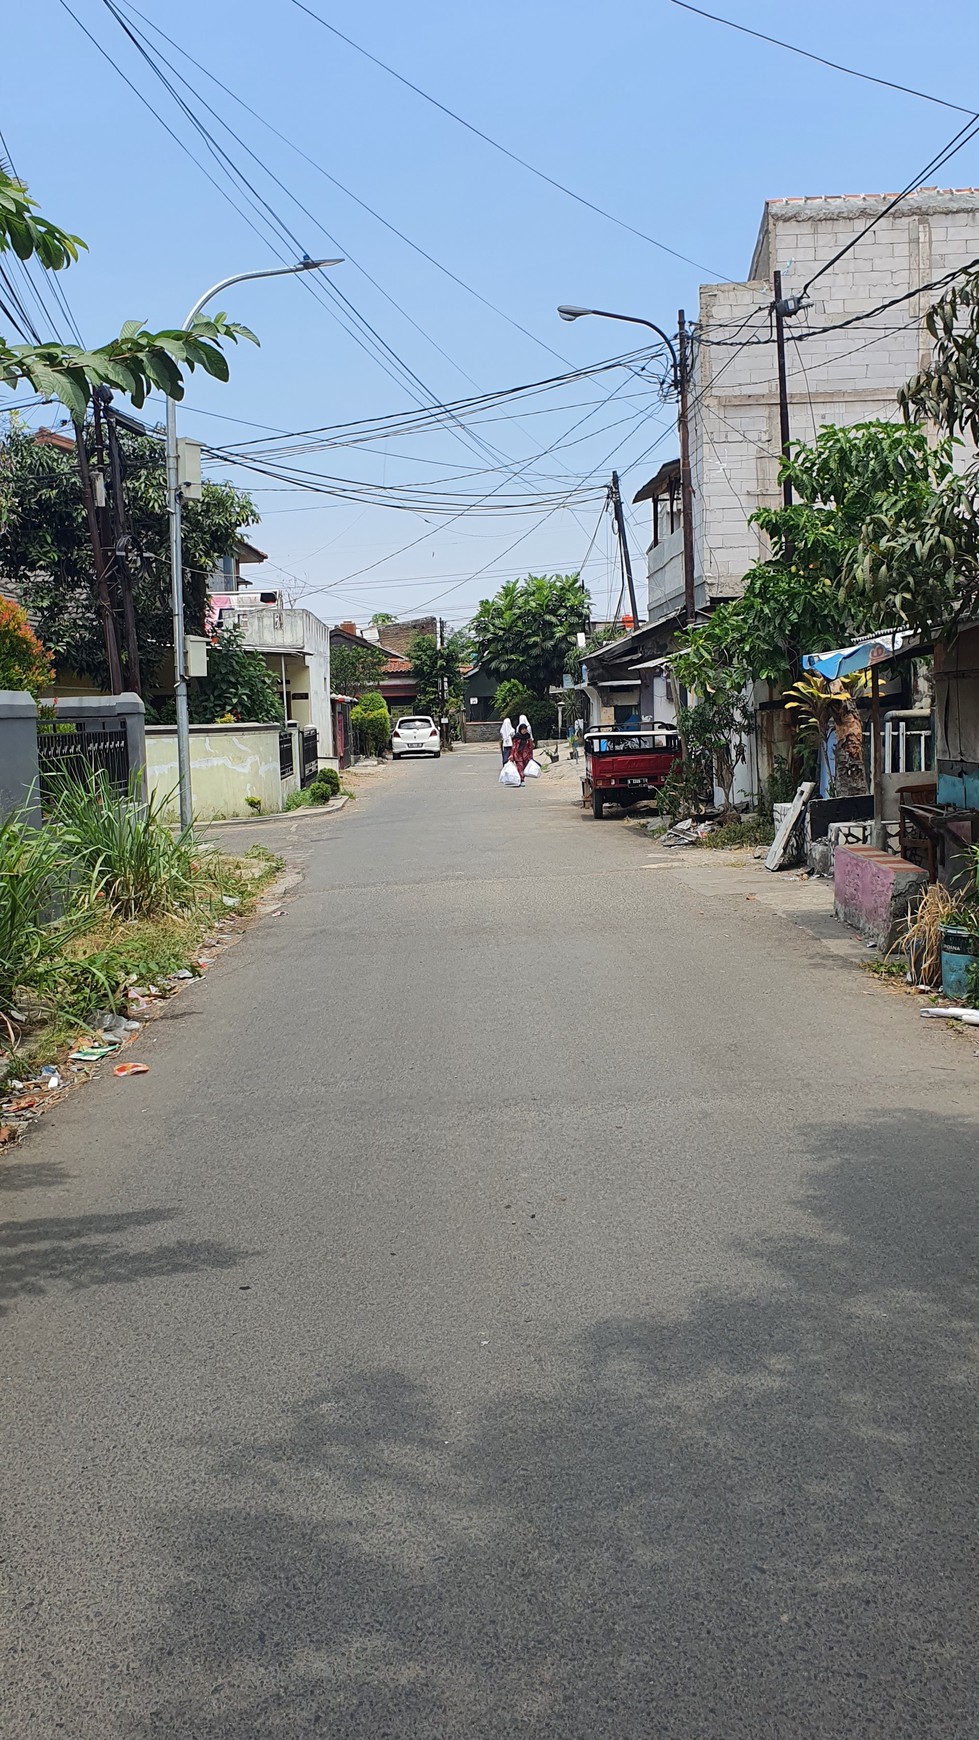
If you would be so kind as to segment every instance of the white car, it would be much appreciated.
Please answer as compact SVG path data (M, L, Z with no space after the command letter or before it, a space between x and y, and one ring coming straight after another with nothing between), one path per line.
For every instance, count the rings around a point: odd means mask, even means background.
M437 758L441 755L440 733L434 721L430 716L405 716L398 719L392 734L392 752L395 760L404 755L417 754L428 754Z

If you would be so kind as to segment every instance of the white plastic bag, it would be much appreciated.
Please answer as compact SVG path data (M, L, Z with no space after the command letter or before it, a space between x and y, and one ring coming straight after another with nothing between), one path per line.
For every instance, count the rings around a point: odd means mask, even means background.
M511 762L507 762L503 767L499 779L499 783L508 786L519 786L521 782L520 775L517 769Z
M528 763L525 770L525 777L537 779L542 771L541 765L535 760L531 759Z

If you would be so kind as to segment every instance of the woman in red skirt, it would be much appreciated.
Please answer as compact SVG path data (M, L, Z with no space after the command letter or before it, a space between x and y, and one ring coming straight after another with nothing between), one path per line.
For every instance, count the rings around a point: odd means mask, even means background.
M531 727L527 715L520 715L518 727L512 743L511 762L519 772L521 785L525 783L525 770L533 755L534 741Z

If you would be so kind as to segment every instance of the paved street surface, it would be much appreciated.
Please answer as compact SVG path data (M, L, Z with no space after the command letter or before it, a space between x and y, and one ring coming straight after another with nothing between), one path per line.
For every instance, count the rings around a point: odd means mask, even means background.
M5 1167L0 1472L4 1511L3 1740L387 1740L864 1740L977 1735L976 1248L978 1064L973 1036L932 1031L914 1001L883 989L802 925L669 866L612 813L599 825L571 806L567 785L500 789L493 750L381 770L343 813L225 834L279 845L306 871L282 918L263 920L133 1048L153 1066L145 1078L100 1080L46 1120Z

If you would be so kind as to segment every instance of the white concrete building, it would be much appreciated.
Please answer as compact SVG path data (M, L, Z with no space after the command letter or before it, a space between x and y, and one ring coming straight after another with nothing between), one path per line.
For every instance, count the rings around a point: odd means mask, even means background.
M330 695L330 628L309 610L283 605L280 594L252 594L240 591L226 595L216 595L211 599L220 623L234 621L242 631L247 647L263 654L271 672L281 686L285 717L301 725L316 727L318 734L317 750L320 761L334 756Z
M979 190L922 190L912 194L862 237L859 232L887 206L890 195L822 196L768 200L746 282L702 285L692 367L690 430L696 596L698 611L741 592L744 573L767 554L767 538L747 521L757 506L779 504L778 468L780 445L776 355L770 316L773 270L781 270L783 296L796 295L844 245L859 236L853 248L813 282L806 308L785 323L791 437L811 440L820 426L897 417L896 389L929 360L930 342L922 318L938 292L926 291L839 329L840 325L979 257ZM684 604L677 462L668 462L635 499L654 503L654 532L648 555L649 622L668 622Z

